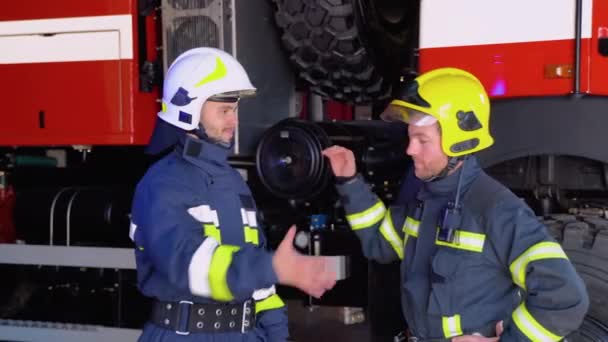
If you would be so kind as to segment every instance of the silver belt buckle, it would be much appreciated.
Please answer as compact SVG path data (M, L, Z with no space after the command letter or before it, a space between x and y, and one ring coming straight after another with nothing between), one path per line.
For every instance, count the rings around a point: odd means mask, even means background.
M182 318L181 315L181 305L183 304L188 305L188 316L186 320L186 327L188 327L189 317L189 310L193 303L192 301L181 300L179 303L178 307L176 308L178 311L177 315L178 319L177 324L179 325L180 322ZM175 333L179 335L189 335L191 331L184 331L176 330ZM180 328L178 325L178 329Z
M251 321L246 319L247 316L251 317L252 304L253 300L249 299L250 300L246 300L243 304L243 311L242 318L241 333L244 334L245 330L249 328L251 324Z

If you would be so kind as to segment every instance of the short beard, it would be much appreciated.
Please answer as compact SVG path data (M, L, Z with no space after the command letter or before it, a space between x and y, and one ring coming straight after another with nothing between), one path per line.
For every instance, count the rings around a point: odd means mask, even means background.
M190 131L194 134L199 138L206 141L217 145L228 149L232 148L234 145L235 137L233 136L229 142L225 142L220 139L212 137L209 136L206 132L202 124L199 124L199 128L196 130Z
M446 177L448 173L447 165L438 173L434 173L429 176L424 178L419 178L424 182L432 182Z
M207 140L210 142L223 147L226 148L232 148L234 145L234 138L230 138L232 139L228 142L226 142L220 139L207 136Z

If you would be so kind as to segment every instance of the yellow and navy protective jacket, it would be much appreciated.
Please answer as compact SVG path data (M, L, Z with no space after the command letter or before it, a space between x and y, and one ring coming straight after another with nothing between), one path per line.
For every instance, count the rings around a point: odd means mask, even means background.
M274 285L278 280L272 266L272 253L265 248L266 241L258 220L256 206L249 189L240 174L227 163L229 149L211 142L187 136L175 150L151 166L137 186L132 207L131 237L136 245L135 253L139 288L144 295L163 301L190 301L196 303L238 303L253 298L256 302L257 323L254 331L269 341L284 341L288 335L286 310L283 302L276 293Z
M412 333L419 338L439 339L476 333L494 337L494 326L499 321L505 322L500 341L558 341L580 325L588 308L589 302L585 286L559 244L553 240L528 206L506 188L487 175L479 166L474 158L470 158L456 172L440 180L424 183L415 198L404 206L386 208L360 176L344 184L336 185L342 197L348 222L361 241L364 254L369 258L383 263L401 259L402 310ZM439 219L449 201L454 201L459 174L463 173L461 190L462 218L453 243L442 242L437 239Z

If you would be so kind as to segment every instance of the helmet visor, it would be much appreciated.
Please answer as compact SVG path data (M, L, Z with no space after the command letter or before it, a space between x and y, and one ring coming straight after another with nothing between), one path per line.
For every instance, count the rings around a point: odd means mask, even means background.
M208 101L221 102L236 102L240 99L246 97L251 97L255 95L256 91L255 89L248 89L246 90L234 91L217 94L212 96L207 99Z
M380 115L382 120L391 122L398 121L404 122L404 123L416 126L427 126L435 124L438 120L432 116L397 104L391 103L385 109Z

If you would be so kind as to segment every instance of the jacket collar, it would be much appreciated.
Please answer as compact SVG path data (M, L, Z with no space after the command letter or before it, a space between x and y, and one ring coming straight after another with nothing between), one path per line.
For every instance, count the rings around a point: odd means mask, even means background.
M423 184L422 188L418 195L418 199L423 200L435 197L455 196L458 181L461 173L463 173L461 188L461 194L466 191L477 177L481 170L481 168L473 155L466 159L466 160L462 166L458 168L455 172L441 179Z
M225 169L229 166L227 159L230 153L231 149L199 138L186 135L176 147L176 152L189 162L203 169L212 175L216 175L221 173L225 173Z

